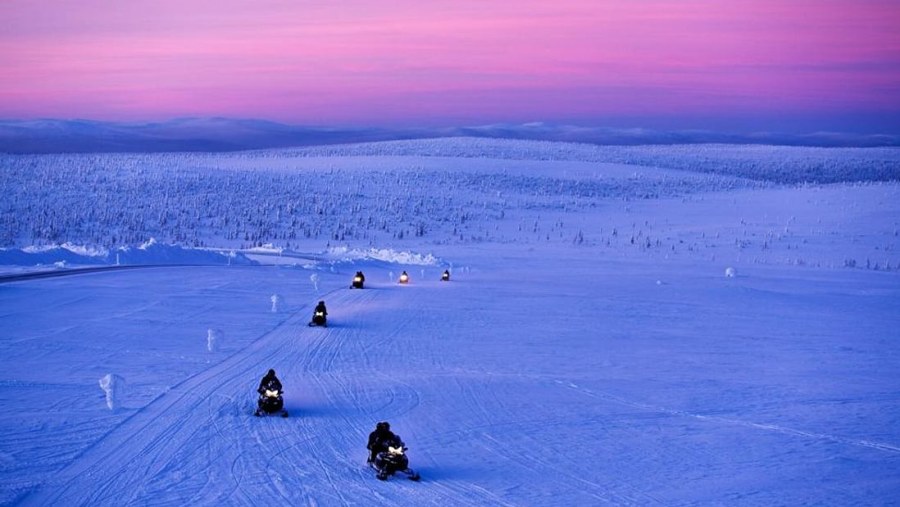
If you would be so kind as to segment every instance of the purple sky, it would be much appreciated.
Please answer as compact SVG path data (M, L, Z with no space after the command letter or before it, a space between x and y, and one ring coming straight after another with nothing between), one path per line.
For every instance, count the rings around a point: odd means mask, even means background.
M186 116L260 118L296 124L339 125L470 125L497 122L545 121L617 126L666 126L674 128L769 129L900 131L900 1L896 0L325 0L2 0L0 8L0 118L83 118L103 120L157 120Z

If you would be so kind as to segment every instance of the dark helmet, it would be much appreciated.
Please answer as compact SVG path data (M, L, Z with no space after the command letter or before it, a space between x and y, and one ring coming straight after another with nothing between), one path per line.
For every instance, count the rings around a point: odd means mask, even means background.
M274 369L269 369L266 375L268 377L273 377L275 376L275 372Z
M383 422L378 422L376 425L376 430L389 431L390 429L390 424L385 421L381 421Z
M322 300L320 300L318 304L320 305L324 305L326 303Z

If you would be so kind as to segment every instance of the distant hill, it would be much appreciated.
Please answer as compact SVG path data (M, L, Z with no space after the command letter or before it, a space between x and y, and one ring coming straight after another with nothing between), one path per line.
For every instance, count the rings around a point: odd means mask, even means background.
M0 120L0 152L11 153L164 152L216 152L274 148L444 137L471 137L576 142L603 145L693 144L699 143L766 144L798 146L849 147L900 146L900 136L829 133L795 134L762 133L734 134L698 130L684 131L662 131L646 129L621 129L536 123L440 128L369 128L296 126L261 120L214 118L182 118L162 122L140 123L105 122L88 120Z
M259 120L239 120L219 118L185 118L155 123L122 123L76 120L0 121L0 152L15 153L76 153L99 152L213 152L372 141L401 139L421 137L415 133L390 132L377 129L369 129L300 127Z

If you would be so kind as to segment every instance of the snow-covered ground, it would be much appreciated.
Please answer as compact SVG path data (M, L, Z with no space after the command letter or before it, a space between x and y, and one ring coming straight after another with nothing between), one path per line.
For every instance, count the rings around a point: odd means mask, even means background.
M0 504L45 505L891 505L900 495L900 183L865 181L801 185L738 174L729 167L763 167L757 152L743 159L712 150L723 161L720 172L684 170L689 157L673 147L671 168L558 156L570 152L553 143L494 145L475 158L477 146L429 157L423 144L386 143L381 153L277 151L230 155L4 157L7 181L30 168L43 174L44 189L25 189L4 203L4 224L11 226L10 213L43 209L88 235L63 238L91 248L29 248L11 241L0 257L8 274L49 270L65 275L80 266L132 265L136 268L0 282ZM379 420L388 420L409 446L410 461L424 479L377 481L365 464L365 438ZM256 198L258 209L230 209L226 216L256 217L246 228L291 231L290 208L313 234L250 250L232 221L217 230L219 218L184 203L221 203L223 209ZM125 249L91 240L125 196L134 206L121 208L120 218L141 223L167 201L173 212L151 228L170 237ZM288 418L253 418L256 383L272 367L284 383ZM134 168L104 179L87 163L67 187L41 168L73 161ZM174 161L182 178L203 168L210 176L158 194L160 160ZM76 210L75 179L127 192L84 201L111 205ZM279 183L309 180L321 176L288 204L272 195L230 193L280 189ZM312 308L322 298L330 309L328 329L307 327ZM166 245L176 235L204 237L204 251ZM349 290L351 275L360 268L367 274L367 289ZM853 151L852 164L863 164L870 151ZM412 276L409 286L395 283L402 269ZM382 212L404 224L378 224ZM825 164L844 174L837 154ZM450 283L437 281L444 268L453 271ZM656 147L640 156L666 160ZM147 200L133 202L143 181ZM18 238L40 229L15 227Z

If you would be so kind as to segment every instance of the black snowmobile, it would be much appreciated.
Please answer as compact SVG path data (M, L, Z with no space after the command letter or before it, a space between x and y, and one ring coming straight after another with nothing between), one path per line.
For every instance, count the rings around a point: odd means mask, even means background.
M409 280L409 275L405 272L407 271L403 271L400 276L398 282L401 284L408 284Z
M283 408L284 404L282 392L277 390L271 390L267 389L262 393L260 395L258 401L258 407L254 415L258 417L262 415L270 415L279 413L283 417L288 417L288 412Z
M314 310L313 316L309 326L318 326L327 327L327 315L328 313L324 301L319 301Z
M362 272L357 272L353 279L351 284L351 288L362 289L364 286L364 282L365 278Z
M309 326L318 326L327 327L327 320L325 312L320 310L314 312L311 322L310 321Z
M375 460L369 464L377 473L376 476L379 480L384 480L398 472L406 474L409 479L415 481L420 480L420 475L414 470L410 468L408 458L405 453L406 447L401 444L396 447L389 446L387 450L382 451L377 454Z
M440 280L445 282L450 280L450 274L448 270L445 270L442 275Z

